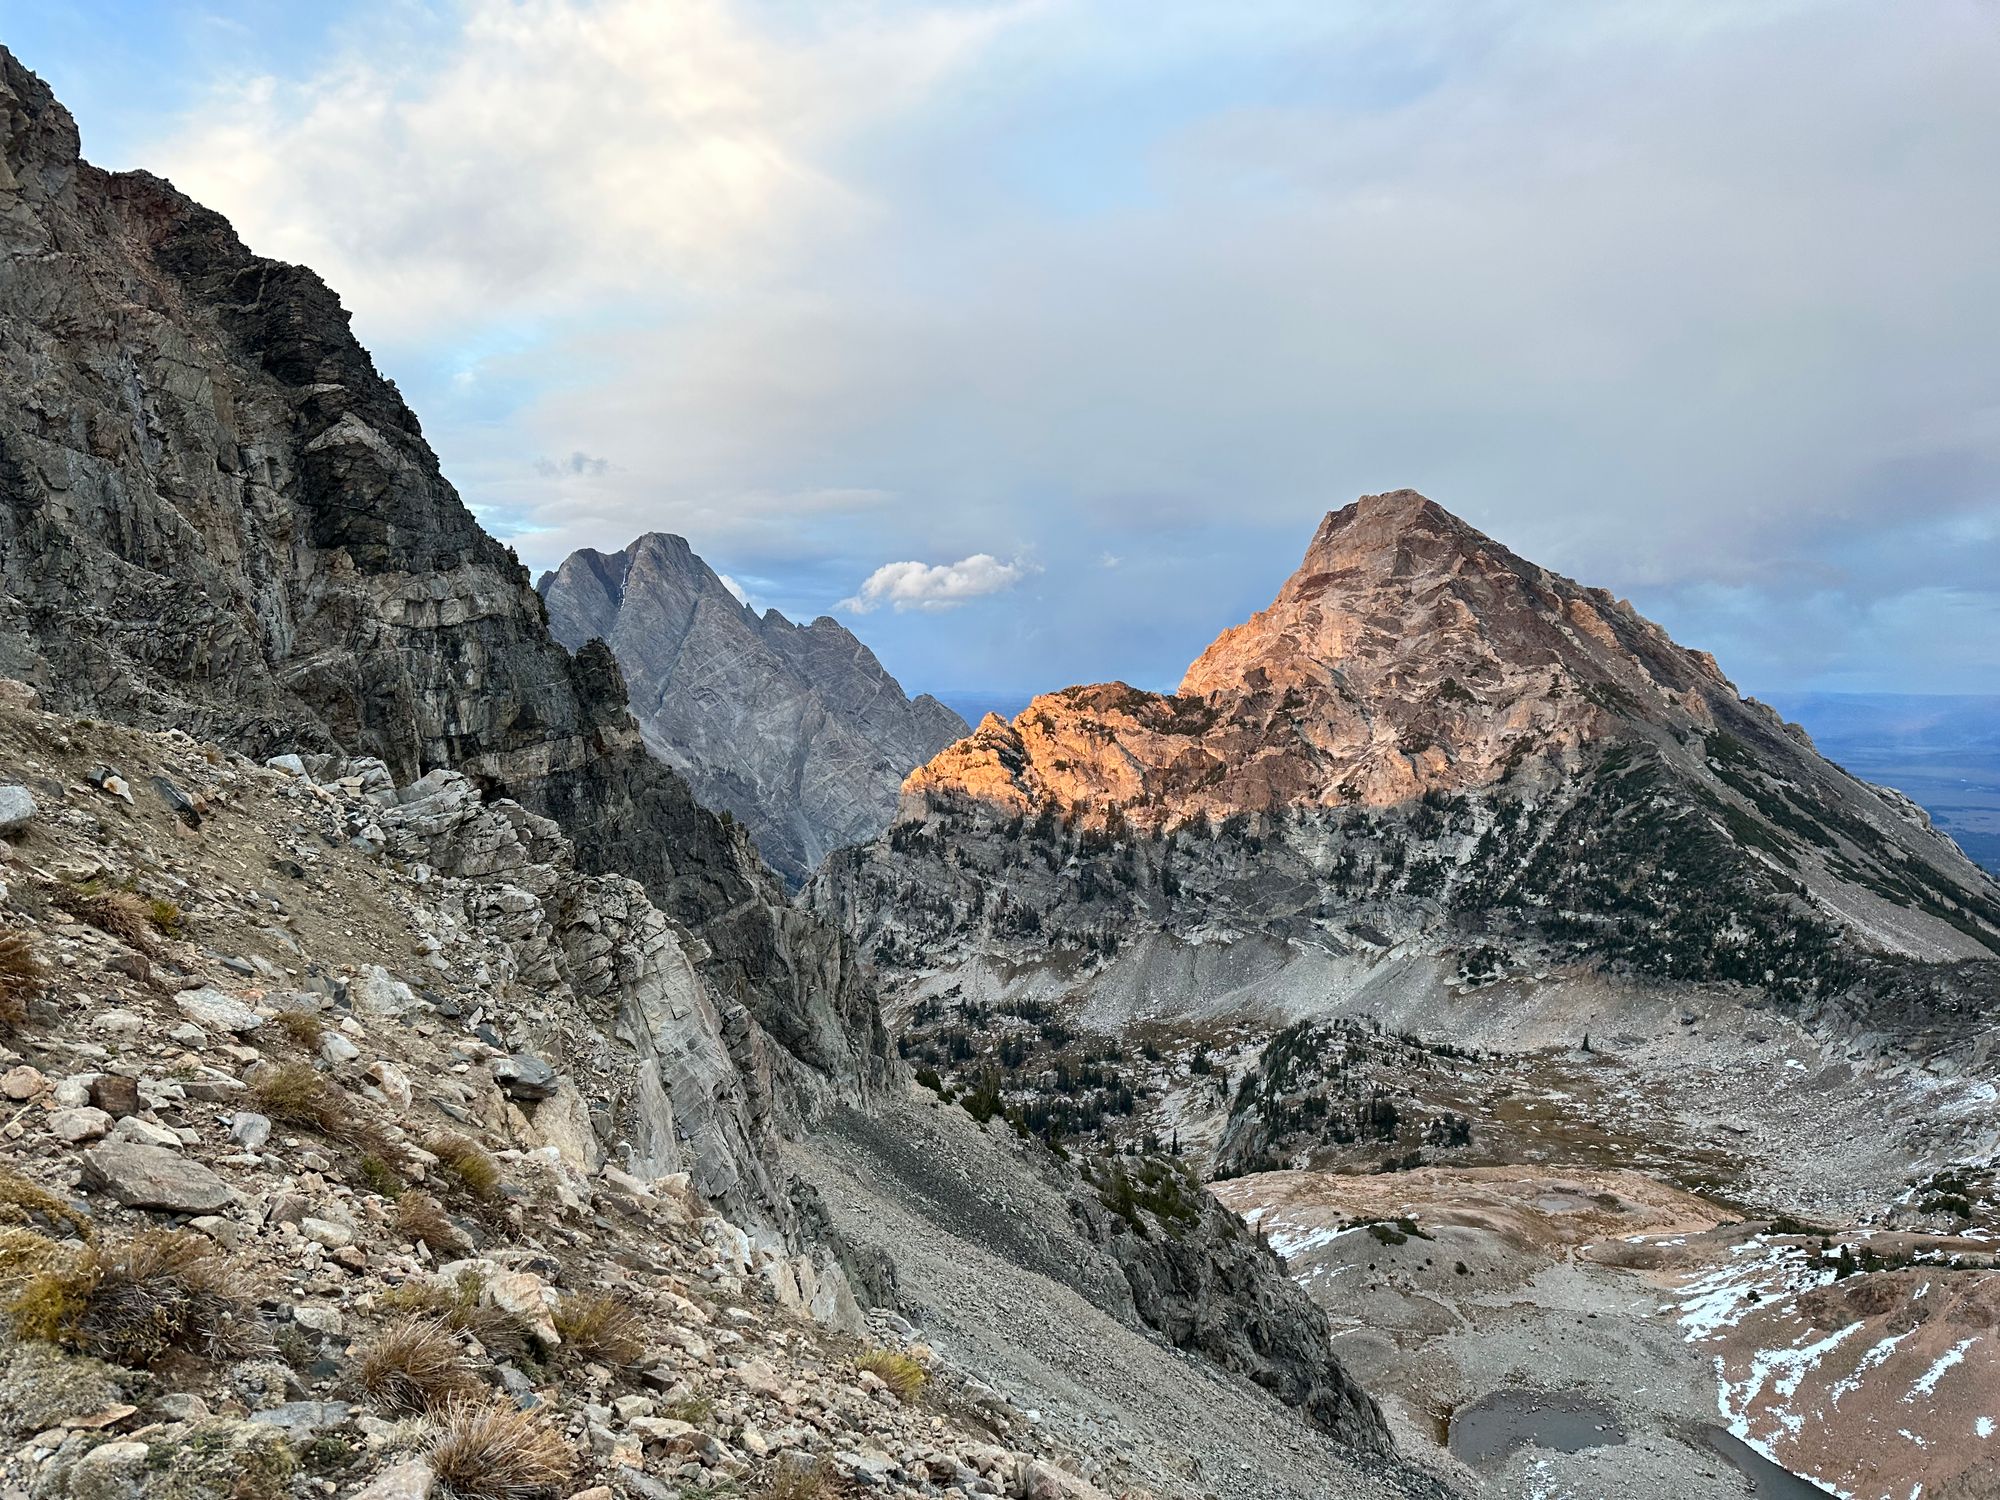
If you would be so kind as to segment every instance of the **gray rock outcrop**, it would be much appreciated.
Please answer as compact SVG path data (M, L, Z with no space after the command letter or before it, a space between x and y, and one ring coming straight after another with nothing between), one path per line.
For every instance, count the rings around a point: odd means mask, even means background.
M681 537L650 532L616 554L579 550L538 583L555 637L574 650L597 638L607 642L625 678L634 715L648 744L684 776L701 802L746 823L765 858L791 882L803 881L830 849L871 839L894 817L902 778L970 730L959 715L928 694L911 700L864 644L830 616L797 625L774 609L761 614L741 602Z
M28 788L16 784L0 785L0 835L10 835L24 829L34 818L38 809L34 796Z
M126 1207L165 1210L182 1213L210 1213L231 1206L237 1194L208 1167L164 1147L115 1140L106 1142L83 1153L83 1179L87 1185L101 1189Z

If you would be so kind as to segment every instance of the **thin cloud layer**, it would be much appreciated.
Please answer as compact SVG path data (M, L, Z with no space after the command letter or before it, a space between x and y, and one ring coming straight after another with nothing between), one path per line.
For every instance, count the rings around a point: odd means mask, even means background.
M887 605L900 612L912 609L935 611L954 608L970 600L1008 590L1020 582L1028 570L1022 564L1003 562L990 554L978 553L951 564L929 565L914 561L891 562L876 569L862 584L856 594L841 601L839 608L862 615Z
M1412 484L1535 559L1627 595L1746 684L2000 691L2000 269L2000 180L1987 159L2000 131L2000 12L1979 0L1559 5L1531 0L1378 8L1257 0L1219 8L1049 0L987 5L872 1L798 9L741 0L470 0L418 49L389 6L350 27L326 66L234 82L140 155L233 217L254 246L325 272L413 400L466 498L537 567L653 529L675 531L789 615L866 606L871 642L909 685L1039 688L1116 676L1167 685L1216 631L1267 602L1322 513L1362 493ZM940 624L881 558L1036 558L1042 569Z

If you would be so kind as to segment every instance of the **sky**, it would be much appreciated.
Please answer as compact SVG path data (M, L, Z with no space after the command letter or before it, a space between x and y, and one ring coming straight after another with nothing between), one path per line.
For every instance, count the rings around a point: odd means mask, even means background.
M467 503L539 573L581 545L613 551L648 529L681 533L755 605L849 623L911 690L1012 696L1110 677L1167 689L1214 634L1270 601L1322 515L1364 493L1414 486L1531 559L1630 599L1753 692L2000 692L2000 4L1993 0L1578 0L1230 0L419 0L0 3L0 37L72 107L92 161L153 170L228 216L253 250L314 266L344 298L359 336L402 389Z

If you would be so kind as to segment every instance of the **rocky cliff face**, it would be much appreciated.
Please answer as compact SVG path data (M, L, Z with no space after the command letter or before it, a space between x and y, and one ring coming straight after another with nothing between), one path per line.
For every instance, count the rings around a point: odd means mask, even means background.
M652 532L615 555L579 550L539 583L553 635L573 650L596 638L607 642L626 679L633 713L649 746L684 776L703 805L728 812L748 826L766 860L790 881L802 882L829 850L871 838L889 824L903 777L969 731L960 716L927 694L910 700L865 645L830 617L797 626L773 609L761 615L739 601L682 538Z
M644 752L614 660L601 647L569 655L551 637L524 568L481 529L440 473L415 417L351 335L337 297L310 271L252 255L222 219L145 173L107 174L78 159L75 124L37 77L0 56L5 178L0 184L0 388L0 668L35 684L53 704L131 722L178 727L257 752L304 748L378 757L399 783L445 767L558 823L587 869L635 876L667 914L701 933L705 975L718 994L743 1005L803 1066L777 1069L782 1106L803 1113L818 1094L862 1092L883 1077L884 1039L869 993L837 934L793 910L744 837L701 809L680 779Z
M1171 696L1104 684L1040 696L1010 725L994 717L907 779L899 823L875 849L830 867L815 898L879 952L1046 941L1094 953L1143 931L1261 933L1338 952L1377 950L1425 934L1472 949L1529 937L1549 952L1687 980L1736 980L1796 998L1847 986L1867 953L1937 961L1987 956L2000 942L2000 889L1903 799L1859 782L1816 755L1803 733L1734 691L1708 656L1680 648L1626 605L1525 562L1420 496L1399 491L1329 514L1274 606L1217 639Z

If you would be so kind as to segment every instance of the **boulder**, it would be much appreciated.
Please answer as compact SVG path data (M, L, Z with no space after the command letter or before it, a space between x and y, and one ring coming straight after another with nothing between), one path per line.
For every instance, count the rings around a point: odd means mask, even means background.
M359 1048L350 1040L336 1031L330 1031L325 1034L319 1049L322 1059L332 1066L340 1066L353 1061L360 1055Z
M539 1342L550 1349L562 1343L551 1316L554 1295L539 1277L527 1271L502 1271L489 1278L484 1287L484 1299L523 1327Z
M397 1017L420 1004L408 984L396 978L380 965L367 965L348 983L347 991L350 1004L356 1015L390 1017Z
M137 1080L119 1074L99 1073L88 1084L89 1102L115 1118L123 1118L139 1111L141 1105Z
M369 1067L366 1076L387 1101L399 1110L409 1108L413 1098L413 1087L407 1074L395 1064L386 1060L378 1060Z
M301 1220L299 1227L305 1238L330 1249L342 1248L354 1244L355 1233L345 1225L328 1219L309 1216Z
M1107 1500L1102 1490L1084 1480L1042 1460L1030 1459L1023 1465L1019 1492L1023 1500Z
M76 1461L70 1471L64 1493L72 1500L133 1500L145 1492L148 1444L136 1441L113 1441L92 1448Z
M213 1212L235 1203L237 1193L207 1167L162 1147L110 1140L83 1153L83 1180L87 1186L104 1190L126 1207L196 1214Z
M48 1117L49 1128L59 1138L73 1144L101 1138L110 1131L112 1119L105 1111L88 1106L54 1111Z
M364 1487L354 1492L350 1500L427 1500L433 1489L435 1477L429 1466L421 1460L411 1460L385 1469Z
M523 1101L538 1101L552 1098L558 1090L558 1075L556 1069L543 1059L528 1053L515 1053L492 1064L492 1071L496 1080L509 1097Z
M0 835L10 835L20 832L32 821L38 810L36 799L28 788L14 784L0 785Z
M187 1019L208 1029L244 1034L257 1030L264 1024L264 1018L239 1000L211 986L177 992L174 998L176 1006Z
M153 779L154 788L161 799L190 828L199 828L202 820L203 808L201 800L190 796L169 778L163 775L156 775Z
M133 802L128 782L112 766L101 764L88 777L90 784L97 789L128 804Z
M134 1142L139 1144L157 1146L177 1151L184 1145L181 1136L171 1128L142 1118L136 1115L130 1115L118 1121L112 1132L113 1140Z

